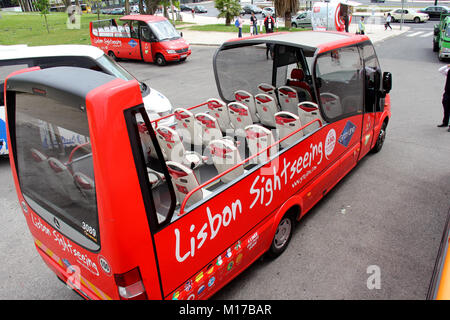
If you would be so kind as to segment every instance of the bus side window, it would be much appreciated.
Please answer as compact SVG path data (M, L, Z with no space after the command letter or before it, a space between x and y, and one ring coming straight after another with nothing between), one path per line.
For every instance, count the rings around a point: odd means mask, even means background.
M130 26L131 37L137 39L139 39L139 21L131 21Z
M376 98L379 90L381 87L381 69L373 45L369 43L366 43L361 46L362 56L364 61L365 69L365 94L366 100L365 107L365 111L369 112L378 111L382 111L383 105L382 107ZM373 110L373 105L375 102L375 110Z
M135 140L134 153L136 166L141 182L142 193L144 198L150 198L153 204L147 204L147 210L152 207L156 210L156 215L151 224L156 227L163 224L170 222L176 202L175 195L170 179L164 159L160 153L155 149L154 142L157 143L155 135L146 128L152 127L144 108L137 108L127 111L127 120L129 123L129 130L131 138ZM133 136L137 133L136 137Z
M146 42L150 42L154 40L155 38L150 29L148 26L141 26L141 40Z
M318 86L319 96L322 112L328 122L332 122L347 116L362 112L363 98L362 64L358 49L357 47L348 47L334 50L325 53L319 56L316 63L316 78L321 86Z

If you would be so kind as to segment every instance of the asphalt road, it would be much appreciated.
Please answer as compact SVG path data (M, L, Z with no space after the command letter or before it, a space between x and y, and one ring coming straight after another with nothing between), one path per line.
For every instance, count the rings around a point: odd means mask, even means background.
M436 126L442 118L441 99L445 78L436 71L441 65L431 47L432 22L419 25L411 24L412 30L402 35L377 44L376 48L383 70L393 73L392 118L388 127L386 143L380 153L368 156L345 178L298 224L288 249L276 260L259 260L218 293L214 299L425 299L441 237L445 218L450 206L450 167L447 161L450 157L449 132ZM0 299L80 299L77 295L66 288L45 265L37 253L17 201L8 161L1 158L0 163L0 265ZM195 105L217 95L212 68L212 57L216 47L193 46L193 55L185 62L164 67L139 62L125 61L120 63L138 78L167 96L175 107ZM367 281L374 269L380 270L380 289L368 289Z

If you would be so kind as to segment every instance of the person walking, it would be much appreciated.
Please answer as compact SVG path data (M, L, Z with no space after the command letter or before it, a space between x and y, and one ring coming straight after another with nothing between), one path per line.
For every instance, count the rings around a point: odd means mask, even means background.
M358 25L358 32L356 33L363 35L365 34L365 29L364 16L361 16L361 18Z
M349 30L349 17L347 12L345 12L343 17L345 29L345 33L346 31L348 34Z
M258 22L257 18L253 12L252 11L250 19L251 23L251 24L253 27L252 34L254 35L258 35Z
M440 68L439 70L442 74L446 76L446 80L443 97L442 102L444 114L444 116L441 124L440 124L436 127L448 127L448 130L450 133L450 127L447 126L449 125L450 111L450 82L449 77L450 79L450 73L448 72L450 68L450 64L449 64Z
M385 25L385 30L387 30L388 26L392 31L392 26L391 28L390 24L392 20L392 17L390 13L388 13L386 18Z

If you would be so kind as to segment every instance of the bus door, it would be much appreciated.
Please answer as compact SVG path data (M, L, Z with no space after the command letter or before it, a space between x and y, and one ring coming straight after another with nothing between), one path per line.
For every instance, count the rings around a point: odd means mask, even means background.
M139 31L140 33L140 47L142 59L146 62L153 62L152 42L153 42L157 41L155 36L152 32L149 26L145 23L141 22Z
M139 34L139 21L127 21L124 25L125 30L127 31L130 38L125 41L127 43L123 43L122 53L117 57L123 58L141 60L142 58L140 45Z
M375 130L375 124L379 122L379 118L377 121L377 110L379 109L380 101L380 97L379 93L381 77L380 73L380 69L373 45L369 43L365 43L360 46L361 51L364 62L364 112L361 137L361 149L359 159L366 155L370 150L374 139Z

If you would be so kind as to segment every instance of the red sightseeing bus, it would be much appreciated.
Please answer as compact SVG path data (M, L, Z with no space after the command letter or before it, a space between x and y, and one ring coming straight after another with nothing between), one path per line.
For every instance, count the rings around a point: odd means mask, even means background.
M107 54L113 58L119 58L143 60L147 62L154 62L159 65L164 65L168 62L173 61L185 61L191 53L189 45L182 37L170 22L165 17L149 15L128 15L120 18L119 23L114 19L101 20L90 22L90 36L92 45L100 48Z
M298 33L278 33L234 40L224 43L214 55L214 71L220 96L188 109L174 109L177 122L175 129L159 124L162 118L150 122L145 111L137 80L127 81L91 70L64 67L41 70L25 70L7 77L5 87L8 133L11 144L11 166L20 204L39 254L58 277L86 299L207 299L265 253L274 259L288 247L294 225L369 152L377 152L382 148L390 115L391 73L382 73L373 45L367 37L334 32L302 32ZM64 131L84 137L71 144L64 143ZM52 143L43 144L43 131ZM273 53L270 58L265 54L269 47Z

